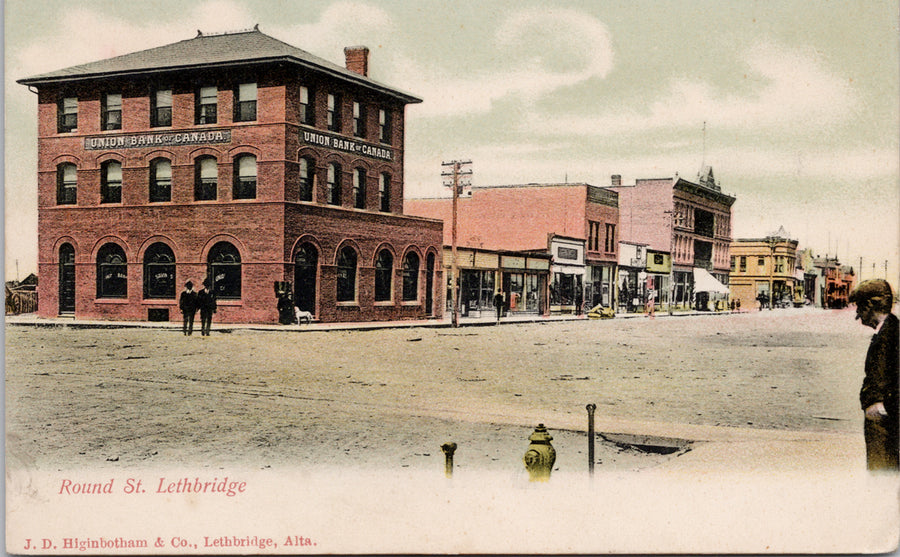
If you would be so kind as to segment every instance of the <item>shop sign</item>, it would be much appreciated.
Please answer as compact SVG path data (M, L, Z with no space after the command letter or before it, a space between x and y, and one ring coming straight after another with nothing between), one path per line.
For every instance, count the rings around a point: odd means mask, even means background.
M394 156L393 149L335 135L309 130L301 130L300 137L302 143L326 148L387 161L394 161Z
M225 143L231 142L231 130L206 130L202 131L130 134L124 135L86 137L84 141L84 149L89 150L124 148L161 147L187 145L199 145Z

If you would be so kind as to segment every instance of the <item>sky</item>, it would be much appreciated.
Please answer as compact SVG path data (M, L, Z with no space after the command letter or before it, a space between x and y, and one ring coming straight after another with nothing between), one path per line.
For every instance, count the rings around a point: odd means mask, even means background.
M722 191L737 198L732 219L733 238L763 237L782 226L800 245L853 266L861 279L886 276L896 286L900 270L900 64L898 57L898 1L744 0L467 1L148 0L141 2L98 0L6 0L4 6L5 76L5 277L21 279L37 269L36 136L36 96L14 80L79 64L192 38L198 32L226 32L259 26L260 31L343 66L344 46L363 45L370 47L369 77L424 99L406 111L405 180L406 197L448 196L440 177L442 160L472 159L473 185L579 182L605 187L615 173L628 185L641 178L680 177L695 181L703 165L711 166Z

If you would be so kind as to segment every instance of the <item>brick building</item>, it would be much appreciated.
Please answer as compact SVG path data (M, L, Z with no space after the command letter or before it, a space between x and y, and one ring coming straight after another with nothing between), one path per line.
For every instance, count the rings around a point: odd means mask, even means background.
M729 249L731 242L731 213L735 198L723 193L713 177L712 169L706 167L696 184L679 177L656 179L638 179L633 186L623 186L618 175L613 176L611 189L619 194L620 208L621 240L628 242L646 244L649 250L671 254L672 283L659 276L652 288L658 295L657 304L667 304L669 295L673 296L673 306L682 307L698 302L694 286L695 269L707 272L724 285L728 284L730 268ZM627 285L632 292L639 285Z
M581 271L557 272L550 275L550 306L573 312L578 298L595 305L602 304L608 307L613 303L618 244L617 231L619 216L617 195L609 190L583 183L568 184L535 184L471 187L458 201L458 244L465 247L538 253L552 252L554 264L571 263L560 259L558 250L551 245L551 237L566 237L584 242L584 249L576 252L576 258L583 262ZM451 245L452 200L448 198L407 199L406 210L411 214L444 220L444 245ZM540 283L536 277L525 277L524 297L528 298L529 283L540 296ZM573 253L570 248L562 253Z
M324 321L383 320L442 316L441 222L403 215L404 106L421 100L369 79L366 47L345 48L346 68L336 65L254 30L197 37L168 45L18 80L38 95L38 237L41 316L72 315L79 318L175 320L179 315L176 298L184 282L211 279L218 302L217 322L273 322L277 319L275 283L291 283L296 305Z

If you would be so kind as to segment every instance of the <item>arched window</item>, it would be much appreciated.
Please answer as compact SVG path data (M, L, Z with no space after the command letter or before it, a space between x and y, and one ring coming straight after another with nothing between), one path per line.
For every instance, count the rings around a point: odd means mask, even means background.
M241 260L239 251L229 242L219 242L213 246L208 255L207 263L208 265L207 274L211 281L213 294L220 299L241 299Z
M75 294L76 284L75 261L75 249L70 243L64 243L59 250L59 312L75 312Z
M418 300L418 286L419 260L418 256L413 252L409 252L404 259L403 270L403 301L414 301Z
M362 168L355 168L353 174L353 188L354 208L363 209L365 208L366 181L366 171Z
M339 164L332 163L327 166L327 180L326 203L334 205L341 205L341 168Z
M357 261L357 252L352 248L348 246L343 248L340 252L337 263L337 287L336 298L338 302L356 301L356 283Z
M97 298L127 298L127 262L124 250L118 245L110 242L101 247L97 256Z
M315 164L311 159L303 157L299 161L299 188L300 186L299 199L302 201L313 201L314 181Z
M316 309L318 262L318 251L312 244L304 243L296 252L294 256L294 303L300 310L307 311L314 314Z
M257 161L254 155L240 155L234 159L234 168L233 199L252 199L256 198L257 184Z
M392 295L393 257L389 251L385 249L379 252L375 265L375 302L391 301Z
M214 157L208 156L200 157L195 160L195 200L199 201L212 200L217 200L217 186L218 170L217 161Z
M112 160L104 162L101 166L101 203L121 203L122 187L122 164L118 161Z
M160 242L150 246L145 253L143 263L144 287L144 299L174 299L176 295L175 270L175 260L174 253L168 245Z
M391 178L389 174L385 173L381 173L379 176L379 207L382 212L390 212L390 186Z
M57 204L77 204L77 168L75 164L69 163L63 163L57 166Z
M149 199L150 202L166 202L171 201L171 192L172 176L171 161L164 158L157 158L152 161L150 166Z

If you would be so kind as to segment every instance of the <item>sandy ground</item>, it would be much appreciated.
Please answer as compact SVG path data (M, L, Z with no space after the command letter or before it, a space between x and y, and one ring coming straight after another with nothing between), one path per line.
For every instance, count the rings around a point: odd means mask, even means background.
M852 433L861 429L857 398L865 352L871 332L854 321L852 311L784 310L730 315L577 321L447 329L416 328L369 331L303 331L297 326L279 331L214 331L212 337L186 336L173 329L82 329L12 326L6 327L6 397L7 465L49 470L99 466L126 469L156 465L216 468L240 464L261 469L291 467L443 470L442 442L457 442L457 470L520 470L529 435L538 422L548 425L558 454L556 469L587 469L587 403L596 403L599 431L617 421ZM601 470L661 467L691 447L685 444L668 454L597 438L597 467Z

